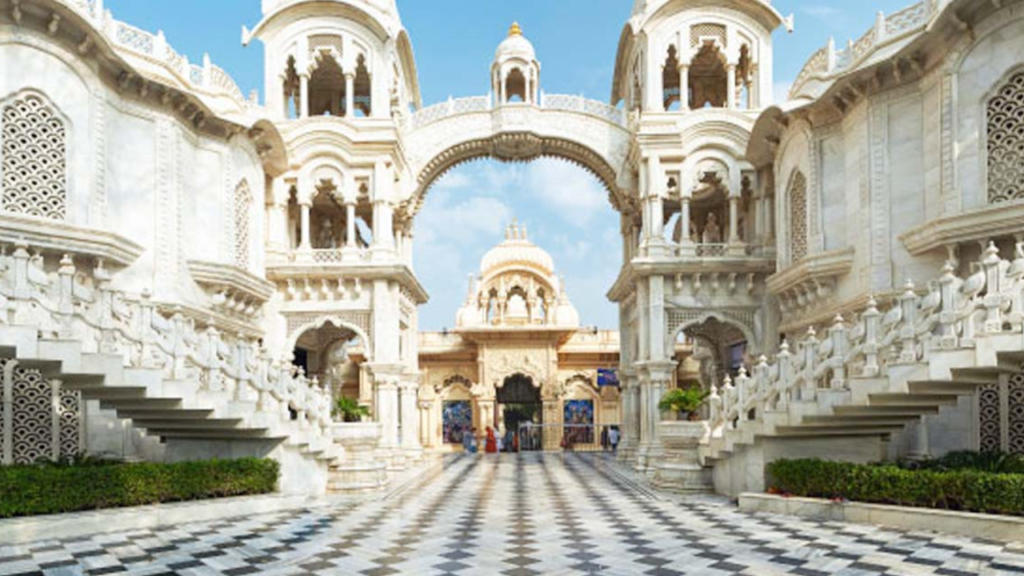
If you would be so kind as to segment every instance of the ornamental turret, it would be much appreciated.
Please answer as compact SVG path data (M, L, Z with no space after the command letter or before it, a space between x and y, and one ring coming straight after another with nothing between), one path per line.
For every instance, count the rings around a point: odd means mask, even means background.
M507 37L497 48L494 61L491 68L492 92L498 105L520 102L530 104L538 104L538 99L541 67L532 44L524 35L518 23L513 23Z

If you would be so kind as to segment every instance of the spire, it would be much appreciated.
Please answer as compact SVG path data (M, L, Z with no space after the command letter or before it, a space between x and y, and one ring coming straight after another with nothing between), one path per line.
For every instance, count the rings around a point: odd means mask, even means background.
M522 30L518 22L513 22L510 28L509 33L509 37L516 36L523 36Z

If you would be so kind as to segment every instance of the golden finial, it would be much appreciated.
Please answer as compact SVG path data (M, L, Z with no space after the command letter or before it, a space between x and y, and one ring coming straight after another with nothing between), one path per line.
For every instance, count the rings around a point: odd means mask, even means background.
M510 28L509 33L509 37L516 36L522 36L522 30L518 22L513 22Z

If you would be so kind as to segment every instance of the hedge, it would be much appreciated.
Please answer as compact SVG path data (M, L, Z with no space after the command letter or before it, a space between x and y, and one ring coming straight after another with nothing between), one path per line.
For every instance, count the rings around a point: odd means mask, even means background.
M170 463L126 463L67 465L32 465L0 467L0 518L48 514L225 497L269 493L276 490L280 464L270 459L241 459Z
M892 465L864 465L816 460L780 460L767 465L767 479L771 492L799 496L846 500L871 503L1009 515L1024 515L1024 474L991 473L968 468L952 470L908 469Z

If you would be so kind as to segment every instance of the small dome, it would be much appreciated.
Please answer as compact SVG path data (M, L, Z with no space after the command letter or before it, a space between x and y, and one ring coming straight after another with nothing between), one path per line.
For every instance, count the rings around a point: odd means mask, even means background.
M525 227L520 227L513 225L506 230L506 240L486 253L481 261L481 272L485 277L493 271L510 264L517 264L530 266L547 276L553 275L554 266L553 260L549 253L528 240Z
M508 37L498 46L495 56L495 60L500 61L515 58L533 62L536 58L535 49L531 42L524 37L521 29L518 23L513 23L510 29Z

